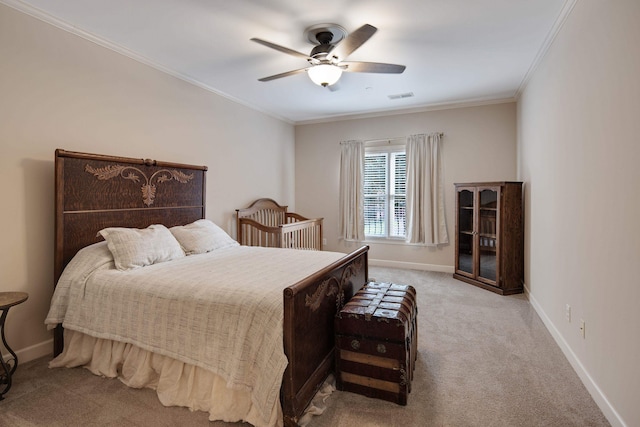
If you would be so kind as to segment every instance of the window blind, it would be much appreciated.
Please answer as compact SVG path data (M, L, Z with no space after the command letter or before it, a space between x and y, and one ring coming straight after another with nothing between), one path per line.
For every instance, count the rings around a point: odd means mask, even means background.
M364 213L365 235L372 237L404 237L406 225L406 156L405 152L391 151L389 152L370 152L365 154L364 185Z

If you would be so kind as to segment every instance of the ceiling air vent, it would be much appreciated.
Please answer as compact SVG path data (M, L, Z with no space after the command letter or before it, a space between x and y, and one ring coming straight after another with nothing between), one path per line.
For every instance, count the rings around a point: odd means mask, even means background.
M392 100L398 99L409 98L414 96L415 95L411 92L406 92L408 93L396 94L392 95L388 95L388 98Z

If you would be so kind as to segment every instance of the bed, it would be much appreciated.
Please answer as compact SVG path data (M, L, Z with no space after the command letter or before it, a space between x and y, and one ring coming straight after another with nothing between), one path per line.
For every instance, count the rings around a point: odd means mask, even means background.
M237 408L206 408L208 403L195 405L180 387L206 384L213 396L207 396L209 403L218 401L217 396L239 392L238 385L218 372L212 377L206 360L179 355L182 345L171 350L112 338L118 334L95 334L74 320L72 328L62 328L63 319L51 312L47 320L49 327L54 326L54 362L69 356L60 366L84 366L103 376L128 376L128 385L149 387L171 391L172 395L161 398L162 404L187 406L196 409L209 410L210 418L231 421L245 420L255 425L296 425L313 396L333 369L333 321L336 311L366 283L368 275L367 246L348 254L338 254L321 262L307 257L298 263L284 262L297 275L278 285L276 310L281 310L277 337L282 343L281 351L286 361L278 386L276 404L271 408L259 407L253 391L267 386L258 382L240 388L252 402L239 413ZM92 271L75 274L86 281L79 300L88 299L91 280L103 276L130 291L137 286L129 286L114 268L114 257L110 258L110 249L97 232L115 227L141 230L156 227L170 230L205 221L206 167L150 160L72 152L59 149L55 151L55 283L71 281L67 265L71 262L78 264L77 252L92 254L83 264ZM250 295L264 283L281 280L271 274L271 262L262 258L264 252L285 251L281 258L288 259L291 252L306 257L321 255L325 252L231 246L218 250L140 268L125 275L145 277L142 294L153 288L164 289L165 269L174 263L185 272L193 272L191 264L213 265L206 257L236 257L240 259L261 259L263 271L236 264L232 272L252 271L257 283L249 284L243 276L235 277L233 286ZM122 294L103 296L100 289L85 317L108 316L98 311L108 310L121 316L131 310L132 301ZM165 301L162 315L167 316L173 306L177 306L206 322L209 317L197 314L207 311L190 296L177 302L151 294L152 301ZM147 381L138 381L142 371L160 370L160 364L179 377L161 374ZM116 352L130 358L137 354L146 361L144 366L129 365L127 361L110 360ZM183 273L193 281L184 286L194 287L208 273L193 277ZM183 345L204 353L209 352L192 345ZM167 328L155 328L170 336ZM145 313L145 317L154 319L155 314Z
M262 198L253 202L249 207L236 210L237 240L241 245L315 250L322 250L322 232L323 218L309 219L297 213L288 212L288 206L282 206L270 198Z

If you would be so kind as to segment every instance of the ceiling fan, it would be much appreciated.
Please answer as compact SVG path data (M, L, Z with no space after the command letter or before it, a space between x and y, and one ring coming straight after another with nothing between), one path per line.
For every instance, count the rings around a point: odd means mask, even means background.
M381 63L345 61L347 57L366 42L378 30L373 25L365 24L347 36L346 30L335 24L319 24L305 29L305 36L310 42L316 45L309 55L257 38L250 38L255 42L287 54L304 59L309 62L310 66L262 78L257 80L264 82L306 72L314 83L324 87L330 86L336 83L343 72L380 73L400 74L407 68L403 65Z

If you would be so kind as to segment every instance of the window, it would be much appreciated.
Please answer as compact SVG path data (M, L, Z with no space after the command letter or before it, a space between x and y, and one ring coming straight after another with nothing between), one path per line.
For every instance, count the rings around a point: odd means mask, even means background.
M406 155L404 146L393 146L389 147L377 147L367 148L365 154L364 185L364 225L366 237L387 238L404 238L406 223Z
M405 139L397 138L382 141L384 146L377 141L369 141L369 145L378 142L378 146L366 145L360 140L341 142L340 180L340 237L347 241L361 241L367 239L386 239L421 245L439 245L448 243L445 217L441 146L441 133L411 135ZM392 140L398 145L390 145ZM407 177L407 169L412 175Z

